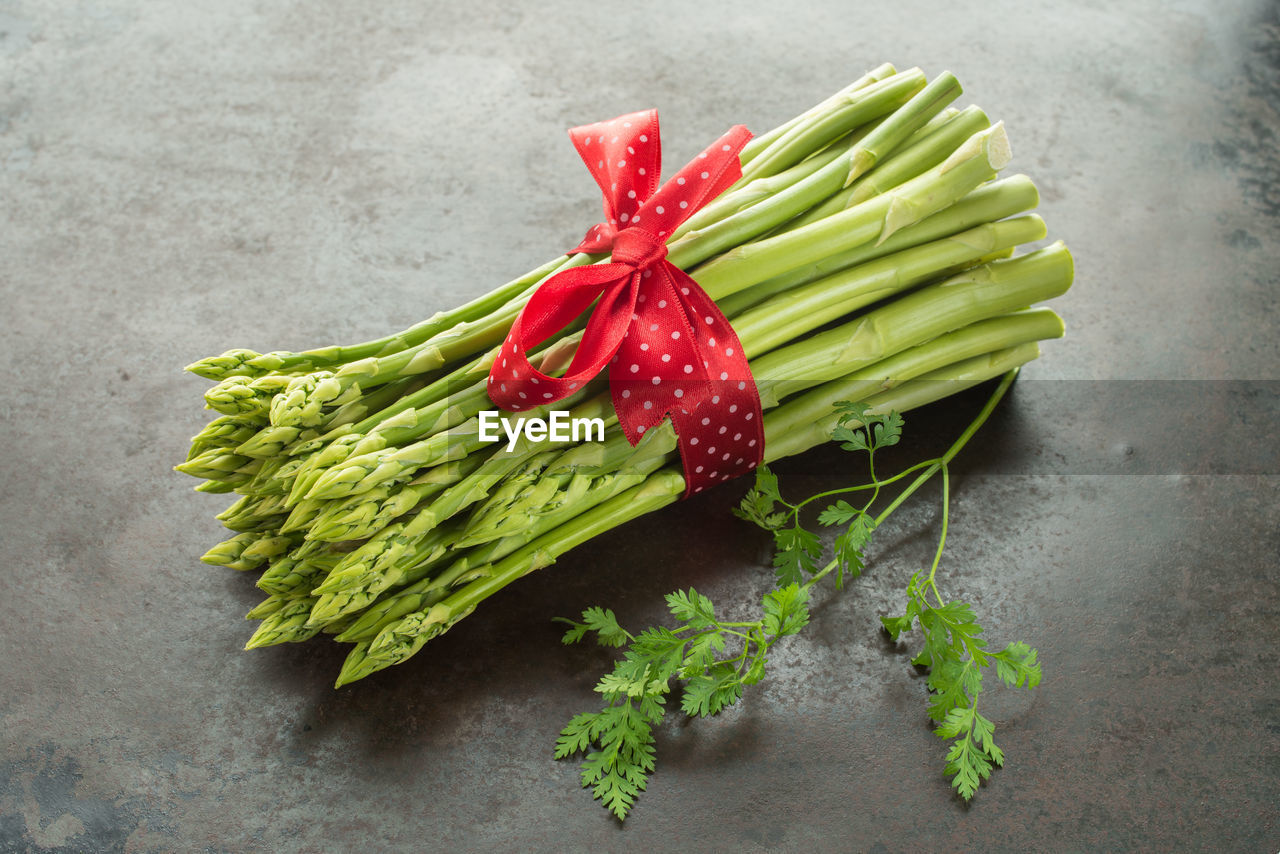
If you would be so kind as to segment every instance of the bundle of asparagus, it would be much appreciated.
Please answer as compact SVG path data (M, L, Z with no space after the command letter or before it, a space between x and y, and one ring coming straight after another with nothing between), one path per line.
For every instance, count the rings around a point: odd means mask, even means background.
M560 405L575 418L598 418L607 426L603 441L485 441L477 416L490 406L485 381L497 348L533 291L557 271L608 260L602 255L563 255L479 299L383 339L295 353L232 350L187 367L218 384L204 394L208 407L222 414L197 435L179 471L204 479L198 491L238 493L239 499L217 518L235 534L201 559L238 570L263 570L257 584L268 597L247 616L262 621L247 647L302 641L323 632L354 645L337 679L340 686L408 658L493 593L603 531L673 502L686 490L669 421L632 446L622 434L603 379L588 383ZM918 68L901 72L886 64L742 149L742 178L670 237L667 260L690 273L733 323L761 395L767 463L828 441L837 422L835 401L865 401L873 412L904 411L1001 374L1038 356L1038 341L1062 335L1062 321L1049 309L1027 307L1062 294L1072 282L1072 259L1060 243L1012 258L1016 247L1045 237L1035 187L1024 175L995 180L1010 158L1005 130L974 107L950 108L962 89L948 72L928 81ZM563 372L581 334L580 330L538 349L532 361L545 374Z

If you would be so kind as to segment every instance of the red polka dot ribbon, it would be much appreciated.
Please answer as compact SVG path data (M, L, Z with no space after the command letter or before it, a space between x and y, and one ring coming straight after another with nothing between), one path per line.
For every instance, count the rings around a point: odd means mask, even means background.
M666 240L688 217L740 178L739 152L752 135L737 125L687 164L673 179L660 186L661 152L657 112L652 110L572 129L569 136L603 192L606 220L591 228L575 252L612 252L610 262L565 270L549 279L535 292L514 323L492 367L488 381L489 397L501 408L518 412L566 398L610 365L611 396L627 439L634 444L669 415L678 435L688 495L755 468L763 458L763 427L759 396L739 340L722 312L692 278L666 260ZM532 368L526 352L564 329L595 302L578 349L563 377L551 377Z

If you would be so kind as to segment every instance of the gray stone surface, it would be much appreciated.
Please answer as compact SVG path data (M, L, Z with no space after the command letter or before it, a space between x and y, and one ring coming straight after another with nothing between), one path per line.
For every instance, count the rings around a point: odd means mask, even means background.
M1276 409L1280 186L1280 24L1274 2L1062 3L733 4L266 3L85 0L76 3L0 2L0 476L0 851L672 850L1275 850L1280 844L1280 700ZM765 130L883 60L957 73L972 100L1009 124L1018 168L1036 178L1052 236L1067 240L1078 260L1076 287L1056 305L1069 323L957 470L946 585L975 603L997 639L1024 638L1042 651L1046 683L1031 696L993 693L990 707L1009 761L968 808L949 793L924 713L924 682L876 627L931 552L937 509L925 494L881 533L870 573L818 607L813 626L776 656L776 675L720 720L664 725L652 787L621 830L549 753L557 727L590 704L603 651L562 647L548 618L602 602L634 626L656 617L662 593L686 585L744 604L768 579L766 543L727 513L742 485L668 509L590 544L497 598L411 663L335 693L339 649L323 642L243 653L253 581L196 562L221 531L211 516L226 504L170 470L203 420L200 381L180 366L228 347L295 348L374 337L480 293L573 245L599 209L592 185L564 137L565 127L653 105L662 111L668 164L681 162L733 122ZM971 394L913 417L902 462L944 443L981 401ZM840 484L840 455L821 451L788 464L792 489Z

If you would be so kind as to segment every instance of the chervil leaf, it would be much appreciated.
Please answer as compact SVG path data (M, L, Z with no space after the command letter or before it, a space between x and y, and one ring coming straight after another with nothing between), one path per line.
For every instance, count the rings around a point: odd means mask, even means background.
M579 642L585 635L589 628L585 623L579 623L566 618L556 617L552 621L565 623L571 627L562 638L562 643L568 645Z
M879 448L897 444L900 439L904 422L901 416L895 412L890 412L877 418L873 429L874 447Z
M929 716L936 721L942 721L955 708L970 708L982 689L982 679L981 670L972 664L971 660L963 662L957 658L950 657L940 660L935 660L931 667L927 682L933 693L930 697Z
M766 466L760 466L756 471L755 489L773 501L779 503L783 503L779 489L776 475Z
M853 422L862 423L866 420L870 406L864 402L853 402L846 400L836 401L833 405L837 412L838 422L843 424Z
M932 607L924 608L920 616L921 623L926 635L926 650L931 661L938 656L946 656L944 650L951 649L958 658L968 652L981 667L987 663L988 656L985 652L986 641L982 637L983 629L977 622L970 606L962 601L953 601L936 608Z
M591 730L598 716L598 713L583 713L574 717L562 730L556 743L555 758L560 759L588 749L593 741Z
M849 527L836 538L834 545L835 556L839 565L836 580L837 588L842 587L845 570L852 576L857 577L864 567L864 550L871 538L875 525L874 518L864 512L859 512L853 519Z
M776 510L779 503L787 506L779 492L776 476L765 466L761 466L756 471L755 485L744 497L737 508L733 509L734 514L767 530L773 530L784 524L788 513Z
M832 435L833 440L841 443L841 448L850 451L865 451L871 449L866 434L863 430L839 426L834 429Z
M993 738L994 730L994 724L980 714L974 712L973 734L982 749L996 766L1003 766L1003 752L995 743Z
M695 589L691 588L687 591L679 591L669 594L665 597L669 610L676 619L685 622L692 628L703 628L714 624L716 622L713 604L709 598L700 594Z
M828 526L847 523L856 516L862 513L861 509L853 507L846 500L841 499L825 508L819 515L818 520L821 525Z
M945 739L957 738L947 754L946 774L953 776L952 785L965 800L970 800L982 781L989 778L993 765L1003 764L1003 754L993 741L994 725L971 708L958 708L951 711L935 730L935 734Z
M809 615L807 605L809 589L793 583L782 588L774 590L765 595L763 599L764 618L763 629L765 633L777 637L796 634L808 623Z
M584 788L591 788L594 795L621 820L625 818L637 795L646 787L647 775L655 767L652 726L656 719L635 706L628 698L620 704L612 705L595 715L579 715L562 734L561 739L565 756L587 749L583 744L584 737L599 745L600 750L589 753L581 765L581 781ZM658 718L662 709L658 706Z
M682 677L687 678L705 669L715 658L717 654L724 651L726 645L723 634L718 631L708 631L691 638L686 648L685 660L680 672Z
M815 573L822 549L818 536L798 525L774 531L776 550L773 562L779 586L802 582L804 577Z
M733 667L727 664L719 664L710 668L703 674L694 677L686 683L682 700L682 709L691 716L705 717L719 713L722 709L734 703L740 698L742 690L741 681Z
M632 644L631 650L635 655L648 661L654 678L664 680L672 678L680 669L684 661L686 641L664 627L651 627L641 632Z
M1024 685L1029 689L1037 686L1041 678L1041 669L1037 661L1037 651L1023 642L1015 642L992 656L996 660L997 676L1009 687L1020 687Z
M610 610L597 607L590 607L583 612L583 617L587 629L597 631L597 640L600 645L618 647L625 645L630 638L629 634L619 626L614 613Z

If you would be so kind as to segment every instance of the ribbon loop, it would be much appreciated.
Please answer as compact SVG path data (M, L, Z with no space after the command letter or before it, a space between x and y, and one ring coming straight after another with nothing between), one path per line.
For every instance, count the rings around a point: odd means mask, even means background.
M612 251L612 263L573 268L554 275L538 288L518 315L490 370L488 396L501 408L518 411L551 404L577 392L609 363L612 399L627 440L636 445L647 429L670 417L678 437L688 495L755 468L763 458L763 422L759 397L739 340L722 312L693 279L668 261L666 241L685 220L741 177L739 153L751 136L742 125L734 127L682 169L675 178L660 187L661 151L656 110L572 129L569 136L603 192L606 220L592 227L575 252ZM526 353L572 321L594 303L578 349L563 377L552 377L532 367Z

